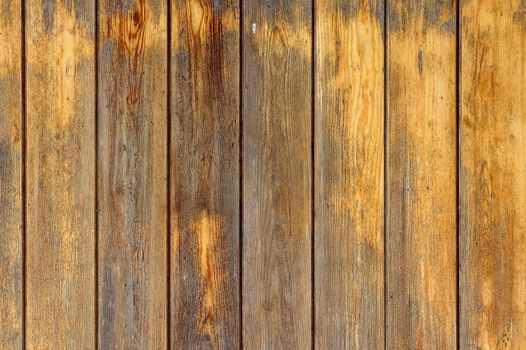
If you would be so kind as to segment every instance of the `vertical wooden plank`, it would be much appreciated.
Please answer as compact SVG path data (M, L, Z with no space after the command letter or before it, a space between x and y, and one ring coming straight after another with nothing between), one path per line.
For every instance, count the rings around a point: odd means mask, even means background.
M22 30L21 1L0 0L0 224L0 335L0 349L22 349L22 321L23 309L22 280L23 276L22 267L22 141L22 64Z
M382 0L358 1L337 0L327 1L318 0L316 4L315 31L315 214L315 313L316 347L320 349L379 349L384 347L384 244L383 238L384 206L384 45L383 41L384 5Z
M99 105L98 179L99 211L99 342L101 348L161 349L167 347L167 233L167 107L167 2L163 0L130 0L118 1L104 0L99 3Z
M388 170L387 265L386 348L427 348L452 349L456 347L456 270L456 27L456 1L414 1L390 0L388 11L388 146Z
M172 314L171 329L172 349L204 348L233 349L239 348L239 194L239 46L239 4L237 0L202 1L194 0L172 0L171 43L172 47L171 64L172 79L171 100L172 124L170 177L172 193L171 232L171 306Z
M33 349L93 348L95 341L95 185L95 22L94 1L58 1L26 0L27 110L27 263L26 267L27 295L27 347Z
M243 284L243 346L248 349L268 349L272 348L305 349L311 347L311 300L312 172L311 137L312 115L312 1L248 0L243 3L243 74L242 78L243 96Z
M524 88L526 77L526 2L521 0L504 1L463 1L461 8L461 46L462 50L461 73L461 105L460 232L460 342L461 348L500 349L523 349L526 343L526 186L526 92Z

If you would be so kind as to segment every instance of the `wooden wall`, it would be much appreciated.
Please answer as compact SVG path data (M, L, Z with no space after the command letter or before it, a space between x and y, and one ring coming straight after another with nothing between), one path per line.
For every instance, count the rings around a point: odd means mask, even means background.
M526 1L522 0L41 0L0 0L0 349L169 349L526 349Z

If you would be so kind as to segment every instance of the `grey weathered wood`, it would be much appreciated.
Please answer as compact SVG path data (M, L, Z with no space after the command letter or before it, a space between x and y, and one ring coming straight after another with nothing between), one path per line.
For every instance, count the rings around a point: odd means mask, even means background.
M103 0L99 2L99 50L98 54L99 72L98 176L99 222L99 265L98 269L99 287L99 345L101 349L165 349L167 345L167 289L167 201L167 61L167 0L127 0L123 1Z
M243 285L243 347L249 349L268 349L273 348L306 349L311 347L312 302L311 297L312 176L312 127L312 2L305 0L297 1L269 0L263 1L249 0L243 2L243 74L242 78L243 102Z

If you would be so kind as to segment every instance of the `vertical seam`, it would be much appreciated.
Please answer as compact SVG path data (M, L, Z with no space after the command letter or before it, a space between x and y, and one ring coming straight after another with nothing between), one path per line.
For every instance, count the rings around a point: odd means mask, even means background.
M384 110L384 195L384 235L383 239L384 251L384 264L383 268L384 276L384 349L387 349L388 342L387 337L388 321L387 317L388 309L388 255L387 242L389 222L388 218L389 212L389 178L388 174L389 170L389 140L388 89L389 68L388 41L389 4L388 3L389 0L384 0L384 19L384 31L383 35L384 45L384 104L383 108Z
M167 58L166 62L167 66L166 88L167 90L166 103L167 119L166 162L166 234L166 319L166 342L167 350L171 348L171 290L171 236L172 232L171 227L171 141L172 137L171 122L171 94L172 90L171 85L172 39L171 27L171 17L172 13L171 0L168 0L167 7L167 18L166 22L167 28Z
M21 280L22 288L21 296L22 302L22 316L21 325L22 349L26 349L27 343L27 324L26 320L27 314L27 293L26 289L27 281L27 274L26 270L27 264L26 260L27 252L26 242L27 238L27 180L26 176L27 172L27 103L26 65L27 63L26 54L26 11L25 0L21 1L21 24L20 28L21 40L21 89L21 109L22 114L21 118L22 126L21 174L22 205L21 210L21 227L22 231L21 244L21 264L22 276Z

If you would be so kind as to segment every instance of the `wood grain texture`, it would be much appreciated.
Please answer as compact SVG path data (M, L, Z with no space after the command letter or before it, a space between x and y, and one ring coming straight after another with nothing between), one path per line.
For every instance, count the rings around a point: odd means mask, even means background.
M312 6L311 1L300 1L268 0L264 1L248 0L243 3L243 103L243 295L243 346L248 349L305 349L311 347L311 328L312 318L311 301L312 171L311 146L312 134Z
M461 9L461 113L460 232L460 344L462 349L524 349L526 342L526 189L526 92L524 88L526 77L526 2L518 0L496 2L488 1L463 1Z
M237 0L204 1L192 0L172 0L171 43L172 47L171 68L172 75L171 100L172 124L170 177L171 183L171 292L171 337L173 349L239 349L240 316L239 293L239 175L239 37L239 4Z
M99 259L99 345L101 349L162 349L167 347L167 208L167 22L167 2L162 0L136 0L116 1L104 0L99 3L99 128L98 137Z
M22 265L22 168L22 139L23 135L22 122L22 20L21 13L22 1L0 0L0 224L0 345L1 349L22 349L22 323L23 309L22 280L23 276Z
M95 139L95 22L94 1L58 1L28 0L26 4L27 114L27 238L26 242L27 334L27 349L83 349L94 348L95 344Z
M315 240L314 244L315 260L315 344L318 349L381 349L384 344L384 245L383 237L384 208L384 82L383 1L317 0L315 7L315 180Z
M388 183L387 242L387 265L386 344L388 349L452 349L456 347L456 283L457 279L456 248L456 70L456 1L414 1L390 0L388 4L388 87L388 150L387 179Z

